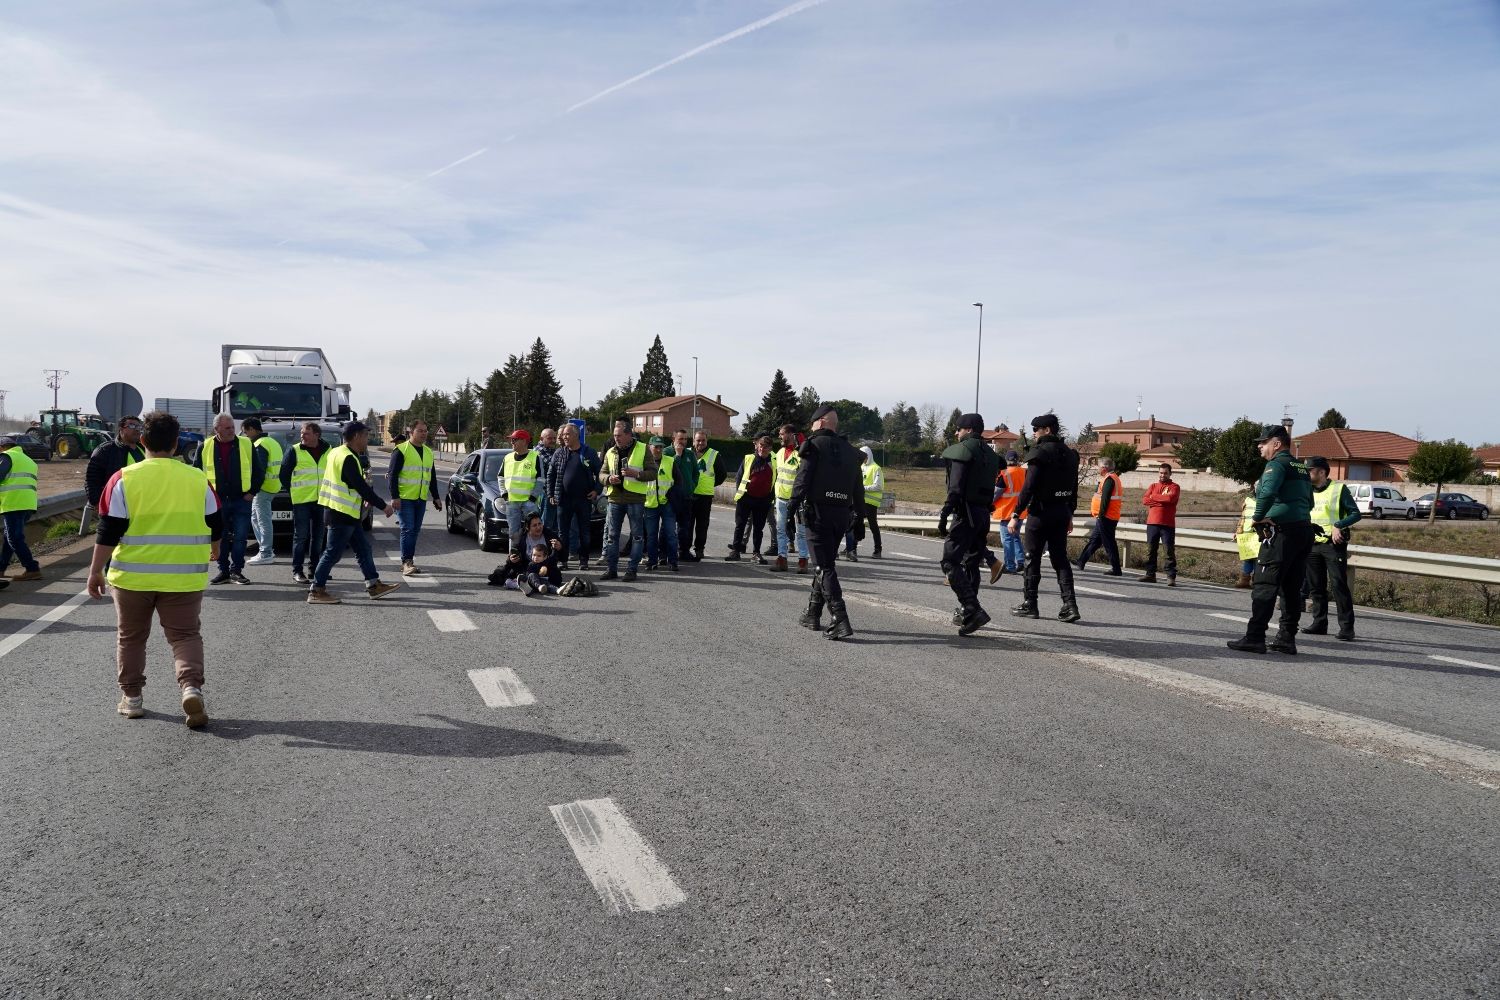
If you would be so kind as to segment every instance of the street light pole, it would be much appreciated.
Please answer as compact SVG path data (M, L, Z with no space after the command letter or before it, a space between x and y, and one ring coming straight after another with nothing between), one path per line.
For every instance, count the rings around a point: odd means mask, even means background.
M699 392L699 376L698 372L699 364L699 360L697 356L693 356L694 366L694 393L692 419L693 430L696 432L699 428L698 396Z
M575 417L581 419L582 400L583 390L583 380L578 378L578 405Z
M983 302L976 302L972 304L979 309L978 332L978 341L976 351L976 370L975 413L979 413L980 377L980 366L982 354L983 308Z

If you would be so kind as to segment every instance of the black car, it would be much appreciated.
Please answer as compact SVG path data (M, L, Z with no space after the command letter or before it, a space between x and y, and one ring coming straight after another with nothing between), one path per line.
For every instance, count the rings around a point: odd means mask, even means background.
M35 461L52 461L52 451L48 444L40 439L35 433L18 434L20 447L25 455Z
M1432 493L1424 494L1415 500L1416 513L1420 517L1430 516L1435 500L1437 517L1444 517L1451 520L1463 517L1475 517L1482 520L1488 517L1489 507L1466 494L1454 492L1444 492L1440 496Z
M473 531L483 552L496 552L508 547L508 526L504 510L506 496L500 482L505 457L511 453L511 448L475 450L465 458L457 471L449 478L445 499L448 531L456 534ZM591 546L596 548L602 543L606 503L601 489L590 519Z

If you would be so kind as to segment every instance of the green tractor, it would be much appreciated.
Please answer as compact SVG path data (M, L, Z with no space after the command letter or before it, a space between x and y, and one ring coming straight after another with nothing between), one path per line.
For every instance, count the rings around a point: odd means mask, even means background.
M81 420L79 410L54 409L40 411L36 425L31 431L48 445L53 453L63 459L74 459L88 457L97 446L110 442L111 434L102 426L104 422L95 416L89 421Z

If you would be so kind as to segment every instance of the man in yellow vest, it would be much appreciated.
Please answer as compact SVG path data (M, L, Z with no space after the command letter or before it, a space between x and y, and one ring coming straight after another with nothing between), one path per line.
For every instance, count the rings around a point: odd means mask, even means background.
M380 599L399 588L399 583L386 584L380 580L369 541L362 523L362 502L380 510L388 519L396 508L375 493L368 480L367 466L361 459L367 454L369 428L360 421L351 421L343 427L343 445L332 449L327 456L319 491L319 503L324 507L327 524L325 549L317 564L307 600L310 604L338 604L342 601L326 589L333 568L347 547L353 547L370 599Z
M88 595L102 600L107 582L112 591L117 617L117 679L122 695L116 710L128 719L144 717L143 692L146 679L146 649L154 616L159 621L172 650L181 705L187 726L197 728L208 722L204 696L204 646L199 621L210 566L222 539L223 523L219 500L204 474L175 460L180 425L172 414L152 412L143 417L146 461L125 467L111 477L100 499L98 529L87 584Z
M1328 634L1328 605L1331 590L1337 611L1338 625L1337 640L1353 642L1355 620L1352 595L1348 577L1348 549L1350 529L1362 516L1347 488L1342 482L1332 480L1330 467L1326 458L1318 456L1307 460L1308 473L1313 489L1313 504L1310 516L1316 537L1307 564L1311 586L1312 618L1310 625L1301 629L1302 634L1323 635Z
M1260 539L1254 523L1254 514L1256 503L1255 492L1253 488L1243 502L1239 528L1235 536L1237 550L1240 560L1240 571L1234 585L1235 589L1251 589L1253 585L1253 575L1260 548Z
M1109 561L1110 568L1105 575L1122 576L1121 562L1116 539L1116 532L1121 516L1123 500L1123 489L1120 477L1114 470L1114 461L1108 457L1100 457L1099 462L1099 480L1092 500L1090 513L1095 520L1092 532L1076 562L1077 570L1082 572L1094 553L1102 547Z
M694 472L692 492L685 505L688 509L687 524L682 542L685 556L690 540L692 548L691 561L701 561L705 550L716 487L724 481L725 473L721 466L717 450L710 447L707 434L700 429L693 435L693 456Z
M399 499L400 555L403 575L414 575L420 573L414 562L417 538L422 526L427 502L431 502L437 512L442 510L433 450L427 446L428 424L421 419L412 424L409 440L397 445L392 452L388 470L388 482L391 493Z
M304 568L315 568L324 548L325 532L324 508L317 501L330 447L322 438L322 427L315 421L308 420L301 427L299 442L286 452L279 473L281 489L289 494L293 515L293 582L306 585L310 582Z
M505 508L509 538L519 538L524 528L525 520L530 513L540 513L541 481L542 469L539 455L531 449L531 433L524 429L515 429L510 436L512 452L504 457L500 484L506 495Z
M25 538L26 525L38 507L37 496L37 465L24 452L21 434L0 435L0 517L3 521L3 537L0 541L0 580L4 577L13 555L20 561L23 572L16 577L16 581L36 581L42 579L39 563L35 559Z
M601 458L600 482L605 487L607 506L606 532L603 552L607 567L600 580L611 580L619 578L618 570L621 528L628 519L631 535L629 562L623 580L628 583L637 579L637 571L644 552L644 509L650 483L657 478L657 464L646 445L635 438L627 420L616 420L613 436L614 443Z
M204 472L218 496L228 542L219 547L218 560L219 573L210 580L210 584L218 585L232 582L243 585L250 582L243 574L247 541L251 533L251 500L260 489L266 473L265 452L254 447L248 437L236 434L233 418L225 412L215 418L212 437L205 441L199 449L193 465Z
M248 417L242 421L241 430L254 447L264 452L265 472L260 489L252 498L252 526L258 549L257 556L246 561L246 565L264 565L274 563L274 526L272 504L279 485L279 473L283 460L283 447L275 437L265 433L260 418Z
M774 483L778 556L771 568L771 572L787 572L792 540L789 530L791 523L789 516L792 491L800 461L798 435L794 425L786 424L779 429L781 444L773 453ZM798 574L808 573L809 551L805 525L799 521L794 532L798 556Z
M662 562L666 562L673 573L679 571L678 526L676 511L681 505L685 482L684 462L679 461L666 447L666 439L654 435L649 442L651 456L658 462L656 478L649 484L644 506L646 571L655 571Z
M845 556L852 562L858 562L857 548L859 539L863 535L858 530L861 517L868 528L874 543L872 558L880 559L882 554L881 540L877 516L884 494L883 468L875 462L872 449L868 446L863 446L862 476L864 488L864 501L854 513L854 521L846 538Z

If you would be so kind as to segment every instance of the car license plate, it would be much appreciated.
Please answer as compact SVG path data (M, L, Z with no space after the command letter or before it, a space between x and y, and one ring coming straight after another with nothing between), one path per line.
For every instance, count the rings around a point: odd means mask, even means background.
M289 521L294 519L294 515L293 511L288 510L286 511L272 511L272 521Z

